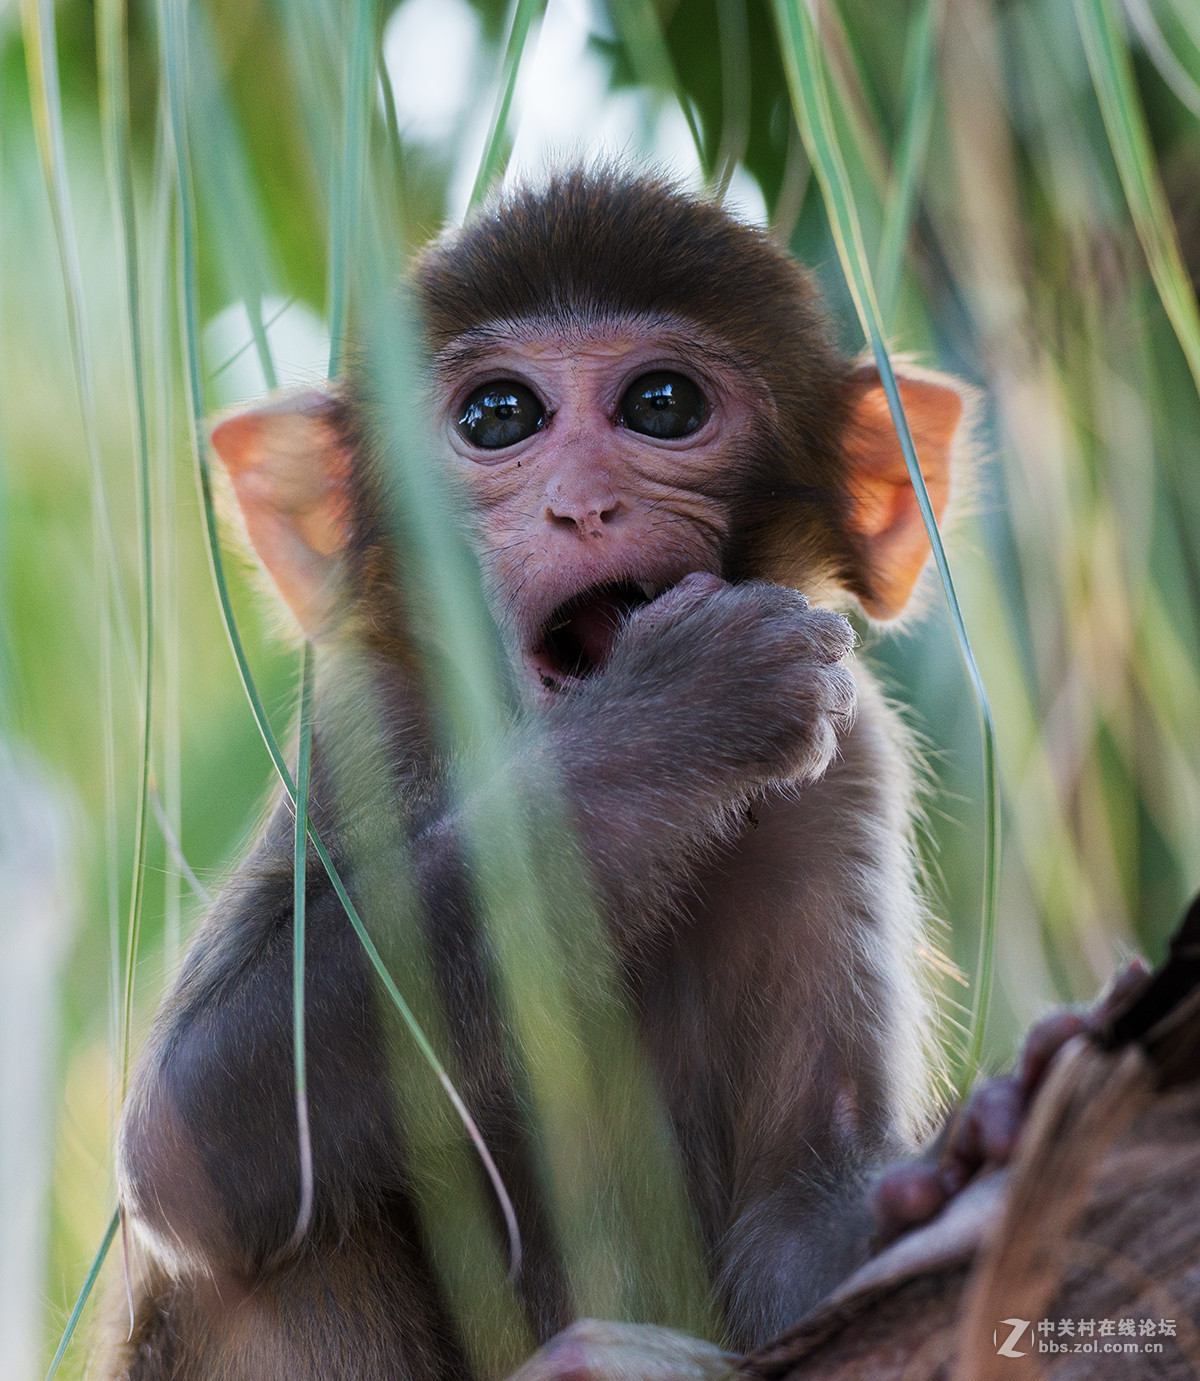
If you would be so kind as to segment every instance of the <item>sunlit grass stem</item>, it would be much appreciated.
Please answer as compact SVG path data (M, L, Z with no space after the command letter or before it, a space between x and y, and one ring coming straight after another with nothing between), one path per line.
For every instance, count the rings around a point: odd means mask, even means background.
M104 1235L73 1306L46 1374L45 1381L53 1381L76 1330L80 1319L120 1225L120 1209L113 1211Z
M313 1158L306 1072L305 981L306 881L308 845L308 808L312 739L313 655L307 640L302 652L300 711L295 807L293 886L293 1029L294 1091L297 1120L301 1193L296 1222L289 1245L293 1250L304 1240L312 1217L314 1188Z

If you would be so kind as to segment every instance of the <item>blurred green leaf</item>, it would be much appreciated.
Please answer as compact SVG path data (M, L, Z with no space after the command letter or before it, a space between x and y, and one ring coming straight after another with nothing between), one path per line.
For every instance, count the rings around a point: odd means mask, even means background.
M1137 93L1127 48L1110 0L1075 0L1075 10L1112 149L1137 231L1158 291L1186 356L1196 385L1200 390L1200 313L1181 255Z

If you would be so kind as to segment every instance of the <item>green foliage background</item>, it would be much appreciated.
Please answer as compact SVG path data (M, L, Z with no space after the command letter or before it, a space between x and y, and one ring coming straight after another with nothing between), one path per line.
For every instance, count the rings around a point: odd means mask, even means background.
M834 120L890 345L977 384L979 463L970 506L949 543L966 622L994 707L1003 801L995 1002L984 1049L992 1065L1011 1054L1021 1028L1050 1002L1088 997L1130 949L1156 956L1200 873L1200 342L1193 289L1200 256L1200 10L1194 0L915 0L827 0L813 7ZM32 1020L11 1036L0 1087L0 1279L35 1283L21 1316L33 1341L30 1376L46 1362L112 1208L110 1134L119 1081L120 1013L142 764L142 579L129 308L105 158L93 7L68 0L55 11L65 157L95 398L92 420L81 409L60 260L35 132L25 41L51 12L28 0L24 32L13 4L0 13L0 760L16 785L0 801L0 875L16 913L0 930L0 1003L17 998L26 961L46 979ZM178 312L179 224L157 14L136 3L127 13L132 169L140 253L138 292L155 540L151 792L135 991L135 1029L143 1029L200 908L197 888L213 890L258 820L271 774L213 600L192 455ZM188 124L199 214L199 309L206 322L236 302L297 303L329 322L330 238L346 193L336 169L356 6L336 0L213 0L169 9L187 19ZM660 113L681 99L699 138L699 166L719 190L737 166L757 184L776 232L815 270L846 349L864 346L825 207L791 108L778 22L789 0L616 0L591 8L591 49L605 60L612 88L643 93L630 150L650 149ZM927 845L943 947L965 975L975 969L983 879L983 782L977 714L940 593L931 585L927 616L899 634L866 639L930 751ZM395 245L418 245L444 225L483 151L481 113L493 109L511 17L505 5L479 2L484 82L443 139L415 141L394 128L383 95L364 116L373 207ZM296 705L297 657L232 544L233 605L275 730L283 736ZM117 584L107 575L88 445L103 475ZM946 977L948 1039L970 999L965 982ZM535 51L541 6L525 3L516 17L530 28L524 61ZM207 403L223 400L223 358L208 359ZM31 1229L11 1203L31 1185L41 1209ZM518 102L495 143L498 167L517 129ZM196 882L165 843L160 812ZM379 34L389 14L358 7Z

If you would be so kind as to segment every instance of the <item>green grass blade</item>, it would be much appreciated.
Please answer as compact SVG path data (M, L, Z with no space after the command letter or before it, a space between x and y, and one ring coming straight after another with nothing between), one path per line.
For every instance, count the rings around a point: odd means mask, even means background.
M639 81L651 90L661 90L674 93L683 114L703 168L709 172L702 135L672 59L653 0L610 0L609 12L632 67Z
M1109 0L1074 0L1075 12L1106 130L1130 211L1154 281L1198 389L1200 385L1200 313L1182 258L1176 233L1158 172L1156 159L1137 92L1134 74L1121 26Z
M1200 87L1174 53L1161 29L1147 0L1123 0L1125 12L1143 45L1164 80L1183 104L1196 116L1200 118Z
M300 1204L290 1246L298 1247L305 1237L311 1220L314 1190L312 1145L308 1110L305 1035L305 956L306 886L309 818L308 813L312 736L313 658L310 646L306 640L302 654L299 740L296 782L293 881L293 1015L294 1089L298 1129L301 1184Z
M501 178L512 148L512 140L508 132L508 119L519 70L533 20L544 13L546 0L513 0L508 19L497 93L483 153L472 189L469 205L471 210L480 204L490 187Z
M110 1117L112 1129L116 1128L123 1086L123 1013L122 944L120 904L120 870L118 828L118 802L113 663L114 641L110 622L105 619L99 631L99 664L101 709L104 806L104 869L108 938L109 1045L112 1079ZM108 572L97 540L94 545L92 567L101 610L108 604ZM93 510L93 536L97 529Z
M721 77L721 134L715 162L714 192L723 199L737 165L744 160L751 135L751 56L749 23L746 0L717 0L718 40Z
M106 899L109 916L111 1021L119 1085L125 1086L133 963L140 924L146 817L145 777L149 769L149 698L151 678L146 600L151 582L145 581L143 604L143 644L146 655L141 679L137 677L134 645L105 487L81 272L67 176L53 4L23 0L22 17L31 106L39 157L48 193L65 293L69 338L89 465L97 600L101 617L99 637L104 770ZM138 801L134 869L126 950L126 975L123 985L120 972L119 853L112 649L114 624L130 679L141 683L143 716L143 779ZM143 552L149 534L142 490ZM145 412L138 412L139 428Z
M90 1267L70 1314L46 1375L45 1381L53 1381L77 1327L80 1318L92 1291L120 1224L120 1208L114 1210L104 1236Z
M354 21L347 67L341 166L335 192L330 253L329 322L331 346L329 370L332 377L338 373L346 321L348 298L348 266L353 261L359 236L375 73L377 69L375 46L378 23L377 0L355 0Z
M1195 5L1193 0L1168 0L1168 6L1180 26L1186 33L1194 46L1200 51L1200 10Z
M223 359L220 364L208 371L209 382L215 380L252 349L257 352L260 362L270 366L270 375L264 374L264 379L269 389L274 389L277 385L274 379L274 363L267 340L267 333L298 301L297 294L292 294L267 318L261 320L260 326L256 329L253 322L251 339L244 342Z
M942 16L942 0L925 0L923 8L911 30L905 64L907 97L900 143L895 157L893 177L885 208L876 279L877 293L884 323L893 321L899 292L905 246L925 163L936 93L934 62L937 34Z
M100 697L104 768L106 900L110 934L110 985L114 1050L122 1047L119 888L112 642L114 623L130 676L136 680L134 651L104 481L82 280L66 167L53 4L45 0L23 0L21 12L32 116L40 163L48 194L65 295L69 339L89 466L96 597L101 624L99 635Z
M172 539L176 518L176 474L173 276L172 267L174 178L165 100L157 101L155 149L153 166L149 250L145 260L150 322L148 356L151 362L155 472L156 523L161 539L157 542L156 609L160 653L159 690L161 785L151 781L151 804L166 850L163 907L163 972L172 979L176 976L182 949L183 881L206 906L212 901L185 857L181 843L182 820L181 683L181 618L180 563L177 542Z
M926 488L884 340L882 322L846 170L836 135L817 38L804 0L773 0L785 71L796 117L821 187L839 256L860 320L872 350L929 539L958 644L975 696L981 721L986 798L983 913L969 1038L962 1083L969 1086L979 1066L994 977L995 915L999 868L1000 820L995 731L990 704L966 630L945 551Z
M210 223L217 251L214 257L226 274L230 295L244 304L253 344L268 389L278 386L262 313L262 299L278 277L252 172L219 67L211 19L201 7L193 7L188 14L189 116L192 127L206 131L196 151L196 173L202 199L217 210Z
M314 1188L312 1147L307 1092L305 1036L305 941L309 784L311 755L313 669L311 648L306 640L302 653L299 741L296 784L293 795L295 818L293 870L293 1030L294 1084L301 1186L300 1203L290 1244L293 1248L302 1242L311 1220ZM375 6L368 0L362 0L355 6L355 20L349 64L339 206L338 231L331 239L330 258L331 337L329 373L335 376L340 355L347 295L347 258L356 239L370 115L368 99L370 77L377 67L370 62L376 25Z
M530 1092L539 1181L551 1210L573 1304L585 1314L683 1320L702 1332L711 1325L709 1288L669 1130L622 995L606 928L587 887L580 885L577 850L568 836L566 808L558 800L549 745L525 740L513 756L511 670L486 603L479 566L434 455L434 443L403 402L419 391L423 367L410 305L402 294L385 294L389 259L374 245L364 327L373 409L387 450L383 504L395 550L405 555L405 592L422 612L420 628L438 630L427 646L429 700L455 774L456 817L471 880Z
M82 281L66 166L53 4L48 0L22 0L21 14L32 114L38 150L48 193L65 292L69 336L91 474L93 514L123 656L132 680L137 681L134 645L104 481Z
M223 624L252 713L278 776L294 805L298 795L255 683L234 614L222 560L209 464L200 359L198 285L196 279L196 232L195 203L188 152L189 146L183 78L185 59L184 0L159 0L164 74L176 160L176 197L178 202L186 381L209 563ZM310 817L307 831L338 897L376 973L422 1055L440 1083L475 1146L500 1203L509 1230L514 1260L519 1252L515 1212L497 1168L477 1126L428 1039L396 985L366 929L325 846Z
M136 469L142 584L142 628L141 756L138 780L133 861L126 943L120 1062L122 1091L127 1086L137 961L143 908L152 746L155 649L154 547L147 396L142 342L135 204L131 169L125 0L99 0L97 11L100 93L108 174L117 214L117 230L122 252L131 377L133 384L137 465Z

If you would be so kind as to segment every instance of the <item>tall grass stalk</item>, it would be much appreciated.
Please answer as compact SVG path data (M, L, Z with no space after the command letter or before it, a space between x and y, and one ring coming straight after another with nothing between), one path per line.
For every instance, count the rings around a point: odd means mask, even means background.
M884 330L856 210L834 126L817 34L804 0L775 0L775 10L794 111L820 183L838 252L862 327L872 350L923 519L960 650L976 700L982 727L986 809L983 912L969 1036L960 1088L969 1088L979 1067L990 1004L994 972L996 905L999 871L1000 811L995 728L989 699L967 633L948 562L884 340Z
M490 188L499 181L512 149L512 135L508 128L510 112L517 79L532 23L545 13L545 0L512 0L502 47L503 55L495 101L482 155L471 192L470 205L472 209L479 205Z
M313 657L307 641L302 650L301 683L295 806L293 881L293 1025L294 1093L298 1131L300 1178L300 1201L290 1246L293 1251L303 1242L311 1222L314 1187L313 1157L306 1072L305 989L306 887L308 847L308 811L312 732Z
M97 10L101 108L111 193L117 212L118 236L124 263L125 314L128 325L128 353L133 392L142 594L141 649L142 658L141 747L134 834L134 847L126 941L120 1066L122 1090L128 1079L134 995L144 893L144 875L148 825L154 703L155 634L155 568L147 391L143 358L136 221L129 142L128 79L126 53L126 14L124 0L100 0Z
M924 169L936 99L935 56L944 0L924 0L909 34L905 57L905 95L903 123L886 204L875 279L882 320L885 324L894 321L905 250Z
M185 33L182 0L159 0L164 69L177 175L177 199L180 241L179 251L187 385L200 496L211 571L225 630L254 718L285 792L295 805L296 788L273 731L252 674L234 614L223 565L209 463L200 358L199 317L196 276L196 224L183 79ZM474 1143L503 1210L516 1253L517 1234L515 1213L494 1161L476 1125L442 1063L393 980L366 929L325 846L310 817L308 834L360 941L385 990L441 1084Z
M120 1225L120 1210L114 1210L103 1237L70 1313L46 1374L45 1381L54 1381L66 1352L70 1344Z
M21 13L33 121L40 161L49 199L65 296L73 366L89 464L95 600L101 629L99 657L101 722L99 728L103 745L105 817L103 828L110 961L111 1024L116 1048L124 1049L121 994L118 804L115 735L115 704L112 657L113 611L127 667L132 671L134 658L104 478L82 280L66 164L53 4L38 0L23 0Z
M411 320L398 297L381 291L390 278L380 247L371 258L366 302L379 304L364 323L367 359L373 360L372 395L387 446L392 543L415 587L408 600L436 635L424 648L430 662L429 691L442 737L457 763L456 821L463 830L472 876L536 1108L534 1135L575 1308L582 1314L673 1320L705 1333L712 1327L703 1260L664 1117L621 996L607 937L579 869L549 756L535 740L516 739L506 725L514 700L508 665L486 605L474 553L457 521L426 430L406 404L420 393L422 367ZM569 917L563 917L562 899L570 896Z

